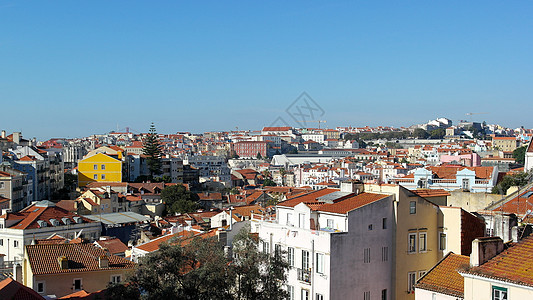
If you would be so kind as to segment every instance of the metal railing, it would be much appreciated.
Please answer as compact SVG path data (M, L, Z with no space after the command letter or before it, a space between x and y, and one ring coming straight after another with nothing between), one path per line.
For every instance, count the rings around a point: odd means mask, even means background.
M311 273L310 269L304 269L298 268L297 271L297 276L299 281L302 281L307 283L311 283Z

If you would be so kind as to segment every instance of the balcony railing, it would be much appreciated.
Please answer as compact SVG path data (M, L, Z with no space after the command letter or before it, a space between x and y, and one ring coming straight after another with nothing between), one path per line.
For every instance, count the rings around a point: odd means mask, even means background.
M298 280L301 281L308 283L311 283L311 273L310 269L304 269L298 268L297 271Z

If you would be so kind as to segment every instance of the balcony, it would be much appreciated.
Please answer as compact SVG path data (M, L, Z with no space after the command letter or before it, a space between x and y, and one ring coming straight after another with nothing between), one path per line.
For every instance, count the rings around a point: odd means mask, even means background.
M302 281L310 284L311 282L311 273L310 269L302 269L298 268L297 271L297 276L299 281Z

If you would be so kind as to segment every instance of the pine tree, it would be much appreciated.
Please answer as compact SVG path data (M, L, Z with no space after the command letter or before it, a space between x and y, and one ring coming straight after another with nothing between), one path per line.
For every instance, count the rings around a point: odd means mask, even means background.
M153 179L153 176L162 174L162 165L161 156L162 152L161 147L154 123L152 123L148 134L143 141L143 154L147 156L146 160L148 168L150 172L150 178Z

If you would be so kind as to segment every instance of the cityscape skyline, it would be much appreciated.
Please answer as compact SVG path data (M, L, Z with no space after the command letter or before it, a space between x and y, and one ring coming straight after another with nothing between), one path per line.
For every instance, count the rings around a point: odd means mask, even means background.
M492 1L429 3L417 1L406 4L391 3L360 3L276 2L267 4L239 2L230 5L215 2L203 3L161 2L156 5L139 2L93 2L84 4L61 1L52 3L0 1L0 26L8 29L0 39L0 58L3 70L0 74L0 95L5 113L2 126L7 132L21 131L29 137L44 139L55 137L77 137L129 127L141 132L147 131L151 122L155 122L159 132L187 131L196 132L242 129L259 129L274 122L302 92L307 92L323 109L327 127L346 126L407 126L443 116L454 120L469 119L468 113L489 112L471 117L473 121L501 124L512 128L533 126L527 110L533 72L530 3L511 4Z

